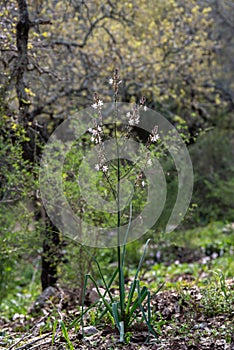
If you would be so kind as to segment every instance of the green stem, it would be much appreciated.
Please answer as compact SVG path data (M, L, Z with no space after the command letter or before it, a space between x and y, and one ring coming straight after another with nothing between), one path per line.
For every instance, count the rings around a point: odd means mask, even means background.
M118 270L118 275L119 273L118 280L119 287L120 301L120 315L121 321L125 320L124 319L124 301L125 297L124 292L124 275L122 263L122 252L120 244L121 244L120 239L121 216L120 209L120 181L121 177L120 170L119 147L117 132L117 122L118 118L117 101L117 97L115 93L114 103L115 105L115 137L116 145L117 167L117 196L116 200L117 204L117 242Z

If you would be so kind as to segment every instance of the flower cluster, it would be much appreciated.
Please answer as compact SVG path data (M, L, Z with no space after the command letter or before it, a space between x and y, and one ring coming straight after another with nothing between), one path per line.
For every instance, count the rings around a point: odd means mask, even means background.
M90 106L94 109L97 110L98 118L95 118L95 125L91 128L87 129L91 135L91 142L95 143L98 147L99 158L98 162L95 166L95 170L103 172L107 177L109 169L108 163L105 157L105 152L103 140L102 113L103 101L99 97L97 93L94 94L94 103ZM145 104L146 99L143 95L140 100L138 104L133 104L131 111L127 112L126 115L128 121L126 126L125 135L126 138L130 137L133 127L138 125L140 122L140 112L149 110ZM118 69L115 69L113 76L109 80L109 84L112 85L114 92L115 102L117 102L117 97L119 85L121 82ZM145 146L148 148L151 144L155 143L159 140L158 127L159 126L155 126L149 135L148 140ZM144 188L147 184L143 171L137 175L135 183L136 186L140 186ZM146 167L152 166L152 161L150 158L150 152L148 152L142 161L142 170Z
M132 110L132 111L127 113L126 116L128 119L128 123L130 126L137 125L139 124L140 120L140 110L143 109L145 111L147 111L147 107L144 105L146 100L147 99L143 96L140 100L140 104L138 105L134 104Z
M88 129L89 133L93 134L92 135L90 140L96 144L100 144L102 141L101 135L102 131L102 127L98 125L98 126L94 128L90 128Z
M158 126L155 126L153 130L151 131L152 135L149 136L149 139L150 143L154 143L158 141L160 137L159 138L158 130Z
M103 101L101 100L99 100L90 106L92 106L92 108L96 109L100 108L100 110L103 105Z
M132 109L132 111L127 113L126 116L128 119L128 123L130 126L137 125L139 124L140 120L140 118L139 109L137 105L134 105Z
M95 170L98 171L102 171L103 173L107 173L108 169L109 169L107 165L103 165L97 164L95 166Z
M103 105L104 104L102 100L100 100L98 95L95 93L94 95L94 99L95 103L90 106L95 109L101 110L101 109Z
M100 144L100 148L98 156L98 162L95 166L95 170L97 171L101 171L105 174L107 174L107 173L109 169L108 165L107 164L107 160L105 156L104 148L103 147L105 146L101 145Z
M98 145L99 161L99 163L95 165L95 170L97 171L101 171L106 174L107 174L108 170L108 166L104 164L106 164L105 154L104 150L104 146L102 136L103 136L102 117L102 110L103 102L99 97L97 93L94 94L94 99L95 103L90 106L94 109L98 111L98 117L99 118L95 119L95 124L91 129L91 126L88 130L91 135L90 141Z

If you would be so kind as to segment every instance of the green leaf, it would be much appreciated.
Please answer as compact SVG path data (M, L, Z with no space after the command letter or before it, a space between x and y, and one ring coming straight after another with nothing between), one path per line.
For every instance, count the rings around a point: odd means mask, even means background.
M60 321L60 324L63 335L68 345L69 349L70 350L75 350L75 349L72 344L69 338L69 337L66 326L65 325L63 321Z

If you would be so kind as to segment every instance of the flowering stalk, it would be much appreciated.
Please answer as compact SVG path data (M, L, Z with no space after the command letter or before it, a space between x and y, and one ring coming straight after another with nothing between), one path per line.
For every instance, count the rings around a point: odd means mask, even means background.
M94 126L88 130L91 135L91 142L99 147L99 160L95 167L96 171L102 171L109 185L116 204L117 216L117 259L118 265L116 270L108 283L106 282L101 270L99 263L96 261L101 278L106 289L104 296L99 290L99 288L93 277L87 274L84 285L85 290L88 278L93 282L106 310L111 314L120 333L120 341L124 343L124 335L134 320L134 316L137 309L140 309L144 320L147 324L149 332L156 335L151 325L150 297L150 293L146 287L140 288L138 277L139 272L141 268L149 240L147 242L135 276L128 293L125 291L124 274L124 262L125 258L127 237L132 221L132 200L130 204L130 216L127 229L125 234L124 241L121 240L121 219L124 212L121 208L121 180L129 175L138 163L143 164L143 168L152 165L150 157L150 145L157 142L159 138L157 126L152 130L145 146L149 151L142 161L141 159L135 161L134 164L121 175L121 144L119 140L118 127L118 121L119 121L117 100L119 85L121 82L118 69L116 69L112 78L109 79L109 83L112 85L114 93L114 133L116 149L117 166L111 163L107 164L104 147L103 138L102 109L103 103L97 94L94 95L94 102L91 107L98 112L98 117L95 121ZM145 101L145 97L141 97L139 105L134 104L131 110L125 115L128 119L128 124L125 130L125 136L129 138L134 127L140 123L140 111L146 111ZM112 297L110 289L112 283L116 277L118 278L119 300L117 301ZM138 175L135 182L135 186L141 184L142 188L146 185L143 177L144 173L142 171ZM113 185L108 165L116 173L117 185ZM148 309L146 314L142 304L147 300ZM106 294L110 298L111 302L106 301ZM82 311L82 319L85 312ZM82 310L84 304L82 302Z
M120 168L119 145L117 131L118 112L117 103L118 87L121 82L119 75L118 69L115 69L114 75L112 79L108 82L113 84L114 94L114 112L115 120L114 118L115 130L116 153L117 159L117 194L116 198L117 212L117 248L118 270L118 282L119 286L120 304L120 321L123 322L125 318L124 311L125 310L124 305L125 300L124 279L123 262L122 249L120 243L120 228L121 224L120 201L120 181L121 179Z

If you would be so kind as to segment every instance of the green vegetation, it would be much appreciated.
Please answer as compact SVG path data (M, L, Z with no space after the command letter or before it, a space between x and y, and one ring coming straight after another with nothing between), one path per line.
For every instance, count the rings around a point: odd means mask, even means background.
M32 334L41 339L48 336L47 346L75 349L87 344L87 348L100 348L100 341L107 342L103 347L116 349L116 341L125 342L125 347L140 343L161 342L166 349L177 349L189 344L193 348L233 345L234 254L234 170L233 155L234 135L233 114L234 110L233 49L233 2L229 0L223 2L159 0L116 1L10 0L0 3L0 260L0 347L12 349L25 345ZM178 175L174 160L166 146L159 139L157 147L147 145L148 137L157 137L159 130L149 133L137 126L127 129L132 132L134 141L141 142L161 165L167 187L167 194L163 212L158 221L144 236L128 244L124 239L118 249L86 247L69 237L52 223L44 208L39 187L39 171L42 154L49 137L63 121L76 117L85 107L91 107L99 119L102 102L116 101L117 97L120 101L130 103L132 116L140 108L147 107L160 113L176 128L188 149L194 167L194 190L189 210L178 228L169 234L164 231L177 197ZM123 222L127 226L144 208L148 186L145 174L146 166L119 158L109 162L98 163L99 171L90 171L83 161L96 147L98 125L90 125L91 132L87 130L71 147L63 164L62 181L63 192L75 214L87 223L102 227L120 227ZM95 209L93 203L86 201L80 188L78 174L81 168L87 185L91 184L103 200L116 202L116 214ZM104 127L102 136L105 141L114 136L117 140L122 131L118 122ZM134 195L120 216L121 189L126 189L127 195L134 189ZM79 234L89 236L87 226L81 226ZM121 238L117 229L117 242ZM120 179L127 181L120 185Z

